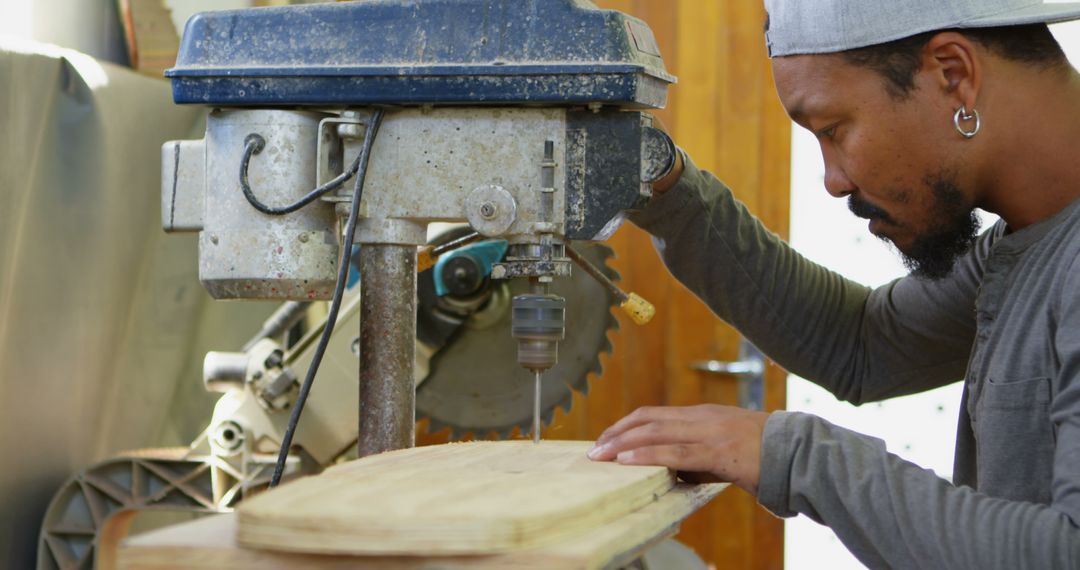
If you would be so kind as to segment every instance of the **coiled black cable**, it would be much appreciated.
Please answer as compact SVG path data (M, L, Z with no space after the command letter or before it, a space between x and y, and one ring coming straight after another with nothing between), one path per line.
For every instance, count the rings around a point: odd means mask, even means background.
M295 431L336 322L349 272L351 248L354 239L368 163L372 146L383 117L383 111L377 108L372 115L367 127L361 151L354 164L356 176L351 207L346 226L341 258L339 262L337 281L324 328L296 402L293 407L269 486L271 488L277 486L281 480ZM246 167L242 167L242 181L246 175ZM250 152L245 152L246 157L250 156ZM245 184L245 194L249 193Z
M311 191L295 203L282 207L272 207L261 202L254 194L249 184L248 175L249 164L252 156L260 153L265 147L266 141L260 134L252 133L245 138L245 148L241 162L239 175L241 188L248 202L256 209L264 214L278 216L287 214L297 211L328 193L340 187L351 177L357 173L360 165L362 154L358 155L348 170L331 180Z

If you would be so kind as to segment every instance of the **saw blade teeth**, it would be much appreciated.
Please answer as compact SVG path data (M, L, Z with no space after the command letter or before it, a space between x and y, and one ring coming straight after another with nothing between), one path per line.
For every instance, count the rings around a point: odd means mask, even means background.
M610 310L607 318L607 328L609 333L615 331L621 330L621 326L618 320ZM605 338L608 338L609 334L605 334Z
M425 430L427 434L436 434L446 429L446 426L442 424L437 420L433 418L428 418L428 421L426 425L426 430Z
M590 387L590 384L587 379L581 383L581 385L573 387L576 390L580 391L583 396L588 396L589 391Z
M564 413L570 413L573 406L573 393L571 392L562 400L555 406L562 409Z
M545 401L546 407L541 413L541 421L544 426L551 426L559 408L569 414L574 404L574 393L579 391L584 397L588 395L593 382L598 381L603 372L601 353L613 353L612 332L620 329L616 297L604 288L585 283L581 290L587 292L588 308L603 309L604 314L591 316L588 327L589 334L583 337L592 353L584 352L577 361L573 374L565 374L565 392ZM437 421L427 412L439 412L438 406L433 410L424 410L418 406L417 415L429 419L428 433L449 432L452 440L458 441L467 436L480 440L496 437L503 440L510 438L526 440L531 437L532 417L530 404L528 417L501 417L499 423L507 421L518 422L506 426L486 428L465 427L470 420L469 414L454 413L442 416L443 421ZM590 260L604 274L614 281L620 280L621 275L606 262L618 257L615 251L605 245L579 241L579 251ZM446 378L438 376L438 364L433 362L428 380L417 389L432 389L441 378L446 383ZM478 400L483 401L482 395L474 395ZM531 389L527 399L531 403Z

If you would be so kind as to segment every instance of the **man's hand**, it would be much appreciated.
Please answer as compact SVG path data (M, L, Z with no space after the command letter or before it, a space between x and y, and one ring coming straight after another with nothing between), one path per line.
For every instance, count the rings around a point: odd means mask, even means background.
M699 405L690 407L642 407L618 421L602 434L588 455L595 461L615 461L628 465L660 465L679 471L682 478L694 482L714 480L732 482L756 496L759 479L762 431L769 414L720 405Z

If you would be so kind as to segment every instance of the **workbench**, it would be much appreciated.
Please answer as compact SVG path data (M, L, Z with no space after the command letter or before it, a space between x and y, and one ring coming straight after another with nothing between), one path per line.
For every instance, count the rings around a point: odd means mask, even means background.
M425 557L371 557L285 553L240 547L235 540L237 517L235 513L216 515L129 538L119 550L118 568L124 570L177 570L195 568L210 570L270 570L304 568L315 570L366 569L413 570L437 568L446 570L463 569L593 569L618 568L636 559L653 546L677 533L681 521L704 505L726 488L727 484L688 485L680 484L656 502L622 519L568 542L529 550L494 555Z
M666 470L592 462L584 457L587 442L544 442L538 448L521 441L437 446L393 452L332 468L323 474L296 482L251 500L236 513L221 514L131 537L122 544L117 557L119 569L154 570L189 568L225 569L310 568L389 568L393 569L516 568L574 569L620 568L678 531L681 521L719 494L727 485L674 483ZM439 490L416 485L413 473L435 473L444 479ZM552 483L573 482L567 493L552 492ZM380 473L379 487L361 484L374 473ZM353 502L348 500L367 495L367 500ZM341 538L351 532L352 541Z

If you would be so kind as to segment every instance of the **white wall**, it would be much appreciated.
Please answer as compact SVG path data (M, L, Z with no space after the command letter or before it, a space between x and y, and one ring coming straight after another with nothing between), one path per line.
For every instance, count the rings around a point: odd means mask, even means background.
M791 244L806 256L866 285L880 285L906 273L896 254L866 231L866 222L856 218L847 210L846 201L832 198L825 192L823 184L824 169L817 142L810 133L793 125L792 165ZM791 375L788 384L788 409L817 414L839 425L884 439L890 451L951 479L954 442L962 387L960 383L927 393L858 407L837 401L831 394L803 379ZM803 516L786 523L786 562L788 570L842 570L863 568L828 529ZM1053 25L1054 32L1075 66L1080 67L1080 22Z
M28 39L32 38L33 7L32 2L25 0L0 0L0 35L17 37Z
M124 65L128 60L115 0L0 0L0 34L72 48L96 58Z

